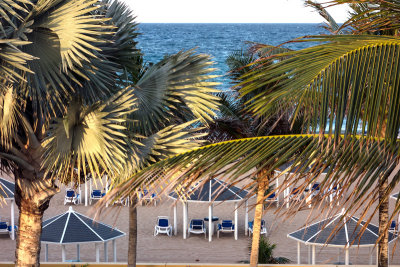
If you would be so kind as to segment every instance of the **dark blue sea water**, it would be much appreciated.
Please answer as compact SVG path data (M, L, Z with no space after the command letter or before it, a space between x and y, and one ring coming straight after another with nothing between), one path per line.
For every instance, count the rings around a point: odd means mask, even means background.
M225 60L231 53L244 47L247 41L278 45L295 38L307 35L315 35L323 33L327 33L321 26L321 24L154 24L140 24L139 27L141 34L138 39L140 48L144 54L145 61L151 62L155 63L162 59L164 55L176 53L185 48L185 50L197 47L197 51L211 55L216 64L215 66L219 69L215 74L221 75L219 80L222 84L219 88L224 89L229 87L229 79L224 76L228 70ZM295 43L288 46L293 49L301 49L311 44L309 43Z

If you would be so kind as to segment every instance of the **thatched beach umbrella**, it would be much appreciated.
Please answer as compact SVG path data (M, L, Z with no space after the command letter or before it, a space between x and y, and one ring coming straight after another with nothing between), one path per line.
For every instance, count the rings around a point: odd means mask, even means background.
M234 218L235 230L234 228L235 241L238 237L238 203L246 199L245 230L247 234L248 226L248 207L246 198L249 192L234 186L232 186L218 179L211 179L210 181L201 185L199 184L192 188L190 196L186 199L180 199L183 204L183 238L186 239L188 220L188 203L209 203L209 240L211 243L212 239L213 219L213 203L230 202L235 202L235 213ZM177 235L177 207L175 204L174 209L174 234ZM168 195L176 201L179 197L174 191Z
M66 262L66 256L65 246L68 244L77 244L77 261L80 261L80 244L87 243L94 243L96 250L96 262L100 262L100 244L104 244L104 261L108 261L107 245L108 241L112 241L114 262L116 262L116 239L125 236L125 233L104 223L98 222L86 216L74 211L70 206L68 211L51 218L43 222L42 227L42 233L41 242L46 243L45 252L45 261L48 261L48 243L56 244L60 244L62 248L62 261Z
M312 248L311 264L315 266L315 250L316 246L321 246L343 248L345 251L345 265L349 265L349 250L350 246L355 245L359 247L367 247L371 249L376 246L379 235L379 227L372 224L366 225L366 222L360 221L357 217L351 216L343 216L343 210L342 212L334 216L305 227L287 235L288 237L297 241L298 242L297 251L297 263L300 264L300 242ZM389 232L389 244L398 237L397 236ZM372 265L372 253L370 253L371 257L370 262Z
M14 204L14 200L15 184L3 178L0 178L0 194L3 199L8 200L11 202L11 239L14 240L15 238L15 233Z

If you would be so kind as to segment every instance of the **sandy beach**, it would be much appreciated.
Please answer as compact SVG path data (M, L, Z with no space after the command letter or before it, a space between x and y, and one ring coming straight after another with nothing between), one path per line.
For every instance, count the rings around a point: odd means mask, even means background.
M191 235L186 241L182 237L182 205L178 202L178 235L170 237L163 235L153 236L154 227L157 216L163 215L168 216L172 222L174 201L164 196L156 205L138 206L138 262L147 263L151 262L156 263L238 263L249 259L249 246L251 239L245 235L244 227L245 219L245 209L243 204L239 208L239 239L235 241L233 234L222 234L219 239L214 235L213 241L209 242L203 235ZM311 209L306 209L299 212L294 217L288 218L280 217L275 214L276 206L272 205L263 216L266 221L270 241L277 244L275 251L275 255L289 258L293 263L297 263L297 241L287 238L287 234L297 230L304 226L310 214ZM128 232L128 208L119 206L109 206L106 215L101 218L102 222L113 225L126 233ZM316 264L331 264L339 261L344 263L344 250L336 248L317 247ZM51 205L44 215L45 220L68 210L69 208L63 204L65 188L63 186L60 191L51 201ZM10 239L8 235L0 235L0 245L2 249L0 256L0 261L14 261L15 242ZM358 248L354 246L350 251L350 263L355 264L369 264L371 252L369 248ZM214 206L214 215L222 219L234 219L234 203L222 203ZM208 204L190 203L188 219L208 217ZM127 262L128 238L125 236L117 240L117 261L122 262ZM95 244L81 244L81 262L95 262ZM61 246L49 244L49 261L61 261ZM390 245L390 255L394 252L394 256L391 260L391 264L400 264L399 245L397 241ZM2 219L10 220L10 202L0 207L0 215ZM76 258L76 245L67 245L67 260L72 260ZM79 212L90 216L90 206L86 207L82 205L73 205L73 209ZM302 264L308 263L308 248L302 244L301 248ZM109 261L113 260L111 243L108 250ZM44 261L44 245L42 245L41 261ZM254 210L249 211L249 221L253 218ZM101 260L104 260L104 249L101 245ZM390 200L390 208L393 209L395 200ZM373 251L373 262L376 263L375 256L377 252ZM318 210L314 210L312 216L319 214ZM17 207L15 207L17 217L18 216ZM255 202L250 200L249 205ZM342 207L336 207L339 211ZM373 223L377 223L376 217Z

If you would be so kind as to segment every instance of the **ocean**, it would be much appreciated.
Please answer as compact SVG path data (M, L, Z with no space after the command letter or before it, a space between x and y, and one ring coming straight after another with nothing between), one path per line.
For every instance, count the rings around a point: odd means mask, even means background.
M228 68L225 63L226 58L233 52L246 47L245 41L249 41L274 45L278 45L296 38L307 35L327 34L328 32L322 28L322 24L172 24L144 23L139 25L139 31L141 34L138 39L138 46L144 54L144 61L149 62L156 63L161 60L164 56L174 54L183 49L185 50L197 48L197 52L211 55L218 70L214 73L221 76L217 79L221 83L220 89L228 89L230 81L226 75ZM292 49L302 49L312 44L310 43L293 43L286 46Z

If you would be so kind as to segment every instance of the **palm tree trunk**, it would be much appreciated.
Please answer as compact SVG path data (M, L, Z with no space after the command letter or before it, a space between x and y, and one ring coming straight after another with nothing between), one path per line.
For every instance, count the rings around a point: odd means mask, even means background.
M261 230L261 223L263 212L263 206L265 190L265 183L263 182L259 182L258 186L257 195L257 203L256 203L254 219L253 226L253 234L251 250L250 261L250 267L256 267L258 263L259 253L260 232Z
M46 180L41 177L37 177L33 174L18 170L14 172L16 180L15 195L16 203L19 209L19 214L18 233L16 242L15 261L16 266L40 266L40 252L41 246L40 242L42 230L42 220L44 212L48 207L51 199L59 190L58 189L51 180Z
M381 183L379 187L379 199L380 203L379 210L379 236L381 236L378 245L378 267L388 267L388 240L389 234L387 230L388 220L388 211L389 201L387 197L384 197L384 193L388 185L388 181L387 178L382 178L385 179Z
M137 199L133 197L129 207L129 234L128 255L128 266L131 267L136 267L137 242L137 207L136 209Z

